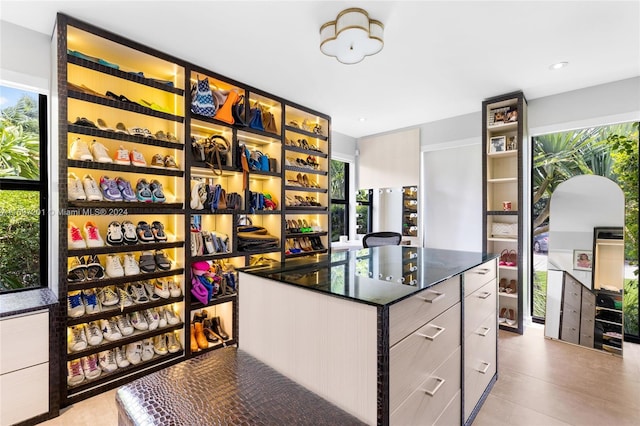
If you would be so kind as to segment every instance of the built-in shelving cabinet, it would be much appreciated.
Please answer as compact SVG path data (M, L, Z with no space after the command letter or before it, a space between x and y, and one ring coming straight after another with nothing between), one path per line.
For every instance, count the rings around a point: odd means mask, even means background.
M523 148L527 142L527 102L521 91L485 100L482 104L483 134L483 251L500 254L498 277L499 296L498 311L501 328L523 334L523 296L524 292L523 277L523 195L524 191L523 174Z
M56 81L58 97L57 114L59 198L60 258L59 267L60 299L70 305L58 312L67 340L60 343L61 404L65 406L190 357L238 342L238 280L236 268L328 252L329 199L330 117L64 15L59 15L54 40L57 51ZM198 82L206 79L217 106L214 114L192 108ZM271 244L248 247L239 236L247 225L263 228L273 240ZM139 362L100 363L100 357L127 355L139 342L143 353ZM159 315L159 324L145 328L136 322L141 315ZM122 324L127 333L113 336L108 329L110 321ZM98 308L83 310L78 306L97 296ZM136 298L136 288L145 287L146 299ZM124 239L125 225L136 237ZM89 375L82 367L94 363ZM131 331L125 320L137 323ZM147 224L150 238L143 238Z

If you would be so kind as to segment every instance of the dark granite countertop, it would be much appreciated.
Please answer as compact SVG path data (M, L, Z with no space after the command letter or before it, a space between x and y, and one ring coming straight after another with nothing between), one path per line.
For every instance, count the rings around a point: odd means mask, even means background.
M372 305L381 306L393 304L418 292L497 257L497 255L478 252L468 252L415 247L385 246L366 249L354 249L318 256L289 259L281 263L276 263L266 266L254 266L240 269L240 271L257 276ZM402 282L402 276L415 278L407 282Z
M8 293L4 294L0 294L0 318L12 316L47 309L58 302L53 292L48 288L40 288Z

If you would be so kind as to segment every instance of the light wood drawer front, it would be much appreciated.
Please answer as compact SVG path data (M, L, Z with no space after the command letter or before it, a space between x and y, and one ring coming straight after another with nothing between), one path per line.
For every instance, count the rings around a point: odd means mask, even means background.
M576 344L579 344L579 330L577 325L573 326L574 325L565 325L563 321L560 339L564 341Z
M464 273L464 285L465 289L464 293L465 297L476 291L478 289L491 280L495 279L497 276L496 258Z
M425 377L429 376L461 343L460 337L461 305L458 303L415 332L410 335L391 348L390 353L390 411L392 412L418 387Z
M467 336L474 331L483 320L489 315L496 317L497 311L497 294L496 281L493 280L477 290L472 294L465 298L465 336Z
M593 320L595 317L595 295L586 289L584 289L582 295L582 309L581 314L583 319L586 318L590 318Z
M49 410L49 363L44 363L31 367L22 369L9 373L0 376L0 425L2 426L14 424L48 412Z
M578 283L569 277L567 277L565 283L564 293L563 298L564 296L563 302L565 305L569 305L579 310L581 306L581 302L582 284Z
M588 347L593 348L594 342L594 336L593 329L589 330L591 331L581 331L580 336L580 340L579 344Z
M390 345L392 346L414 331L427 323L454 304L460 301L460 276L456 276L436 285L396 304L390 306L389 311L389 335Z
M461 425L461 391L458 391L444 410L438 419L434 422L434 426L442 426Z
M562 317L562 327L578 328L580 324L581 320L579 308L574 307L565 305L563 308Z
M496 359L497 327L495 313L485 318L473 331L465 340L465 420L468 418L490 381L496 372Z
M0 374L6 373L49 361L49 318L48 311L32 314L6 319L0 321L0 336L2 336L2 342L0 345Z
M460 368L461 352L459 346L450 357L428 377L413 392L391 415L390 425L431 425L438 419L453 397L460 389L461 372Z

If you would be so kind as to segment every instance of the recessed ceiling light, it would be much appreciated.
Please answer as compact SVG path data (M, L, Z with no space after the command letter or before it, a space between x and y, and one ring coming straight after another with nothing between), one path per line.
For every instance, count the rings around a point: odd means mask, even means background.
M567 67L569 63L567 62L559 62L551 65L549 67L550 70L558 70Z
M364 117L362 117L358 119L360 120L358 121L362 122L366 121L366 118Z

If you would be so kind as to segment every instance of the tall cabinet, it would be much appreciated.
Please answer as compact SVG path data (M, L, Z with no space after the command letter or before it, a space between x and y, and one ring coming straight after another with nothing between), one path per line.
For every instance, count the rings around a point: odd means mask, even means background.
M54 78L58 94L57 115L60 249L59 282L61 308L55 317L66 339L60 342L60 400L63 407L190 357L238 342L237 267L325 253L329 245L329 199L330 117L326 115L168 55L60 13L53 42L58 54ZM205 78L221 105L234 93L233 114L205 116L192 111L192 87ZM273 241L267 245L247 245L241 236L247 225L263 228ZM201 156L197 145L217 146L213 155ZM202 333L207 318L216 334ZM147 317L147 327L141 326L140 317ZM139 361L134 353L138 344L141 351ZM261 126L256 123L257 114L264 118ZM119 327L120 334L113 332L113 324Z
M522 92L518 92L487 99L482 103L483 195L483 251L500 254L498 261L498 312L500 328L523 334L523 296L524 292L523 249L523 209L524 179L523 148L527 142L527 102Z

